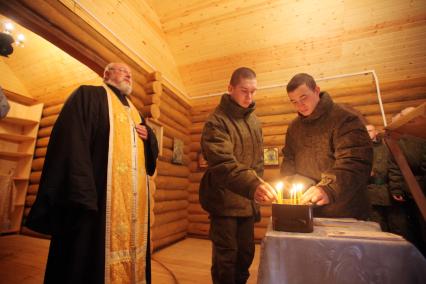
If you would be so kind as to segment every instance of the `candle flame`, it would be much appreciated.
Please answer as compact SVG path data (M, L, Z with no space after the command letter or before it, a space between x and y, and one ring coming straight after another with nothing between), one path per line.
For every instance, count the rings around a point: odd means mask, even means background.
M278 182L275 186L276 190L278 191L282 190L284 185L283 182Z
M301 192L304 186L303 184L299 183L295 184L293 184L291 189L290 190L291 202L296 205L300 203L300 199L301 199L302 192Z
M278 204L282 204L283 202L283 190L284 184L283 182L279 182L275 184L275 188L277 192L277 202Z

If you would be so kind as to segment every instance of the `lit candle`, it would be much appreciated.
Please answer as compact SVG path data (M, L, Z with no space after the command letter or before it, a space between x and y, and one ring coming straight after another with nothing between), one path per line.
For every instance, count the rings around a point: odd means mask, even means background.
M303 184L299 183L300 184L296 184L297 201L297 204L300 204L302 194Z
M283 189L284 185L283 182L278 182L275 186L275 187L277 194L277 203L279 204L283 204Z
M302 194L303 184L297 183L299 184L293 184L291 189L290 192L291 204L296 205L300 204L300 202Z

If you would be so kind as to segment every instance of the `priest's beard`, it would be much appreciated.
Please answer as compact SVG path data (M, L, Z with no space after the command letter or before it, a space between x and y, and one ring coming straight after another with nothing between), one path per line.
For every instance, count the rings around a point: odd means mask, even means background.
M125 81L120 81L122 82L116 83L111 81L107 81L104 83L107 83L115 87L120 90L120 92L126 95L130 95L132 91L132 85Z

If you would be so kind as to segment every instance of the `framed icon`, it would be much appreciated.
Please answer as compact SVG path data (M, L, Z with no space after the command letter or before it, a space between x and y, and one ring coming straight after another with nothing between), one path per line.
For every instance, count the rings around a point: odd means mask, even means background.
M182 140L175 138L173 140L173 148L172 163L177 164L183 164L183 154L184 148L183 150L184 144L184 143Z
M279 165L279 158L278 151L279 151L277 147L274 147L270 148L264 148L264 165L268 166L269 165Z

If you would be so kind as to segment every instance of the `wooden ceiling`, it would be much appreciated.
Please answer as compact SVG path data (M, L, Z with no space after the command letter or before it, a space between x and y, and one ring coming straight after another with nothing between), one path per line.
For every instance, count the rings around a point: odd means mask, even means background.
M401 80L409 78L426 76L426 1L347 0L343 1L327 0L300 1L296 0L188 0L184 1L168 0L147 0L159 17L166 38L189 96L195 97L224 91L232 71L239 66L252 67L257 72L260 86L285 83L297 72L308 72L317 77L325 77L371 69L375 69L381 81Z
M102 82L101 78L94 72L86 66L49 42L32 32L13 22L16 32L21 32L25 35L26 39L24 47L14 46L14 52L7 58L1 57L0 60L9 67L9 71L12 73L13 77L17 78L26 90L28 95L32 97L43 101L60 96L67 96L77 86L81 84L89 84ZM0 15L0 24L10 20L5 17Z
M147 72L160 71L164 79L184 97L196 98L225 91L230 75L235 68L246 65L257 71L259 87L284 84L296 73L307 72L319 78L374 69L382 83L401 81L414 78L426 78L426 0L375 0L312 0L308 1L290 0L108 0L101 1L83 0L48 0L62 5L77 15L141 65ZM34 96L55 94L57 88L64 89L77 83L91 82L98 79L97 75L53 46L43 46L41 38L28 36L28 43L23 50L17 49L11 59L3 59L23 82ZM25 50L30 52L26 55L20 54ZM347 79L344 84L352 84Z

